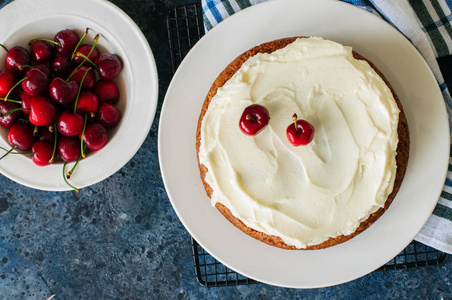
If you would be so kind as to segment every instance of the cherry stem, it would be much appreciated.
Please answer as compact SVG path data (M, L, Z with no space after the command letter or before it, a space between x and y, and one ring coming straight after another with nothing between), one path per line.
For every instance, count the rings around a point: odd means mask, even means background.
M56 126L55 124L50 128L54 128L53 129L55 135L54 142L54 146L51 158L49 159L49 163L52 163L54 161L57 147L57 135L58 137L57 133Z
M34 67L30 65L22 65L18 68L21 70L23 70L25 68L29 68L30 69Z
M91 54L95 47L97 43L99 38L99 34L97 34L94 39L94 42L90 51L87 57L75 68L74 69L71 73L66 81L69 81L70 79L73 75L84 63Z
M68 171L66 175L67 179L71 179L70 178L75 170L75 169L82 157L81 155L80 155L77 160L75 164L72 169L69 172ZM85 147L86 149L86 146Z
M77 94L75 103L74 108L74 113L76 113L78 102L79 98L83 83L85 79L85 78L90 71L91 71L91 67L89 68L88 68L83 76L79 85Z
M89 59L90 58L81 53L77 53L76 56L84 58L85 60L86 61L93 65L96 69L97 68L96 64Z
M66 178L66 174L65 169L67 164L66 160L63 165L63 177L67 185L73 189L76 193L76 197L77 196L80 194L80 190L69 183Z
M8 154L12 153L12 152L16 147L17 146L13 146L9 151L2 156L1 155L0 160L7 156ZM3 147L2 149L4 149Z
M2 150L10 152L10 154L19 154L30 155L34 153L31 152L24 153L20 152L11 152L11 149L7 149L3 147L0 147L1 150L2 148Z
M30 45L35 42L40 41L45 41L50 43L54 45L60 46L61 45L60 43L50 39L39 38L41 39L34 39L29 41L29 45Z
M22 104L22 101L18 100L9 99L5 98L1 98L0 96L0 100L2 100L15 103L20 104Z
M1 47L6 51L8 52L8 50L4 45L0 43L0 47Z
M5 116L15 112L18 111L30 111L30 109L26 108L16 108L14 109L13 109L9 111L2 113L0 113L0 117L5 117Z
M27 77L22 78L20 81L19 81L9 90L7 94L3 99L4 101L8 101L8 98L10 94L14 89L16 87L23 82L23 81L27 79Z
M247 114L246 116L246 120L254 122L256 122L256 117L250 114Z
M90 30L90 28L86 28L86 31L85 32L79 41L74 50L71 56L71 64L73 59L74 58L74 54L77 50L84 39L87 35L89 30Z
M294 123L294 126L297 133L299 133L302 131L298 128L297 121L298 118L296 113L295 112L292 118Z
M81 140L81 155L83 158L86 157L84 150L85 150L84 145L84 135L86 127L87 119L87 114L85 114L83 130L82 129Z

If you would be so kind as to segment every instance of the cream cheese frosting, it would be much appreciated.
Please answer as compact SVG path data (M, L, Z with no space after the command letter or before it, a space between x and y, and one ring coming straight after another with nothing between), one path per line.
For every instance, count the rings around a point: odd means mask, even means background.
M234 75L220 88L212 99L202 121L199 160L208 169L205 180L212 188L211 202L213 206L218 202L224 205L247 226L264 233L280 237L286 244L301 248L322 243L331 237L350 234L375 211L382 207L393 188L396 171L396 150L398 142L397 131L399 110L389 87L367 62L353 58L352 49L335 42L316 37L298 39L287 46L268 54L258 54L248 59ZM239 120L245 108L254 103L264 105L270 113L270 124L256 136L247 136L238 128ZM286 128L291 124L294 113L311 123L315 128L314 140L306 146L295 147L286 139Z

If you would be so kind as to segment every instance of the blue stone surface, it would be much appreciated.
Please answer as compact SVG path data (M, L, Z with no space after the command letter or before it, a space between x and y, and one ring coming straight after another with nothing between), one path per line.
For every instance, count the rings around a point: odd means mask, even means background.
M441 265L398 270L374 272L351 282L332 287L306 290L288 289L262 284L208 288L202 287L197 283L192 258L190 236L178 219L166 194L159 169L157 146L158 124L161 106L172 75L165 20L168 11L176 6L194 2L182 0L114 0L113 2L132 17L147 37L157 62L160 82L159 101L156 117L148 136L138 153L118 172L106 180L84 189L78 198L73 192L45 192L24 187L0 175L0 299L46 299L54 294L56 299L219 299L227 298L292 299L310 298L377 299L452 299L452 260L449 255ZM0 8L7 4L11 0L0 0Z

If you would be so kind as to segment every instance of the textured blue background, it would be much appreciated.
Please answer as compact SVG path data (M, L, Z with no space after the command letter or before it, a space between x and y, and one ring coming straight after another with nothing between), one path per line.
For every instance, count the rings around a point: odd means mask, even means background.
M23 187L0 175L0 299L46 299L56 293L55 299L162 299L242 298L249 297L262 299L285 298L363 298L374 299L385 298L452 299L451 275L452 271L452 260L449 255L443 265L404 270L375 272L352 282L328 288L305 290L286 289L262 284L215 288L203 288L196 281L193 266L189 235L181 224L172 208L164 188L159 169L157 147L157 128L162 102L172 74L166 31L165 19L167 12L175 6L192 2L181 0L114 0L113 2L132 17L147 37L157 62L160 81L159 103L155 120L150 132L142 147L129 163L114 175L100 183L84 189L78 198L71 192L45 192ZM12 1L0 0L0 8Z

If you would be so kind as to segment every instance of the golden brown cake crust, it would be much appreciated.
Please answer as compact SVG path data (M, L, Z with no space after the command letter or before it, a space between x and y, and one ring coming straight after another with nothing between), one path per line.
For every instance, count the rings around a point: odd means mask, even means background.
M407 121L401 104L391 85L378 68L369 60L354 51L353 55L356 59L367 61L370 65L381 77L390 89L400 110L398 129L398 137L399 139L396 158L397 170L393 190L386 201L384 206L369 216L368 219L362 222L355 232L349 235L341 235L327 240L317 245L311 245L301 249L295 247L287 244L279 237L266 234L258 231L246 226L242 221L235 217L227 207L219 203L216 204L216 208L234 225L248 235L267 244L278 247L291 250L309 250L326 248L346 241L362 232L375 222L389 207L396 195L402 183L408 163L409 151L409 134ZM209 198L211 197L213 190L205 180L207 169L204 165L199 163L199 153L202 121L212 98L216 93L219 87L223 86L237 71L247 59L259 53L270 53L284 47L293 42L299 37L290 37L269 42L256 46L240 55L223 70L212 85L207 95L199 117L196 138L196 148L198 156L198 163L204 187Z

